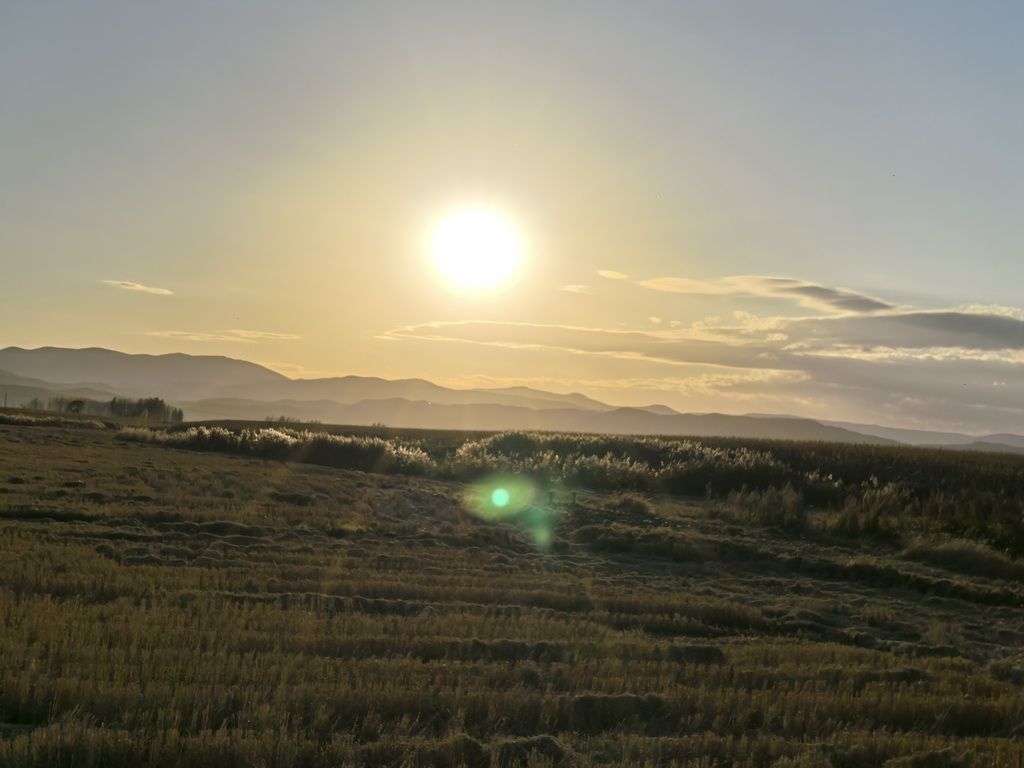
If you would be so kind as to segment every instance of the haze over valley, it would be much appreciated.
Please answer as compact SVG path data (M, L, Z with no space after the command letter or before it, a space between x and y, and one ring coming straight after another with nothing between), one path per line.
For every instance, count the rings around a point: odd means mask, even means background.
M983 435L892 429L875 425L818 421L795 416L699 414L681 413L659 403L643 407L616 407L576 393L564 395L525 387L452 389L419 379L395 380L354 376L296 380L247 361L215 356L165 355L131 355L98 348L77 350L52 348L29 350L11 347L0 350L0 390L7 394L9 405L22 406L34 399L44 403L53 395L104 400L114 397L160 397L184 411L186 420L298 421L424 429L565 431L628 434L715 436L863 443L945 446L1024 453L1024 437L1010 434Z

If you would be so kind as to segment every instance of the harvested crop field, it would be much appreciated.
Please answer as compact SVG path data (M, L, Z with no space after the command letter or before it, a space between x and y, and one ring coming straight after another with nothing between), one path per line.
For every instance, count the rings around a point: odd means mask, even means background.
M552 534L542 541L520 517L500 519L473 513L473 487L457 480L381 474L191 450L118 438L118 431L95 422L88 427L0 424L0 765L9 766L826 766L1018 766L1024 764L1024 591L1019 563L975 541L929 536L845 536L813 523L769 525L739 499L600 492L551 484L538 491L530 511Z

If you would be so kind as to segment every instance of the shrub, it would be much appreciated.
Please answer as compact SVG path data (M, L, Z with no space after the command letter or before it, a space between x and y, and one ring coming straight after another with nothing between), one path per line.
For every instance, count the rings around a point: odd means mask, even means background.
M1012 581L1024 579L1024 564L1009 559L1006 555L978 542L959 539L928 540L918 537L902 553L905 558L922 562L962 573L994 579Z
M787 483L783 489L771 487L763 491L735 492L729 494L728 503L742 512L748 520L765 525L788 529L799 530L805 527L807 521L802 497Z

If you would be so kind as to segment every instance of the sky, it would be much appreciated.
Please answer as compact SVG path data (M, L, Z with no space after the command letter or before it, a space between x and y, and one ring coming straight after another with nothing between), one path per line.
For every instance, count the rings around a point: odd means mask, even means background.
M163 3L8 0L0 5L0 346L104 347L131 353L224 355L257 362L293 377L352 375L426 379L451 387L529 386L556 392L580 392L616 405L665 404L684 412L774 413L912 428L1024 433L1024 5L1013 0L828 2L821 0L402 2L221 0ZM520 260L509 276L485 287L466 287L439 268L433 244L437 227L464 211L487 211L516 232Z

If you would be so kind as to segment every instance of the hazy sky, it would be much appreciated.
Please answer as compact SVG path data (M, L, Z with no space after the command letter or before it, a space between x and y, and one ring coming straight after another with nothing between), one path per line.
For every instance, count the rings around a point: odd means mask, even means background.
M664 403L683 411L764 412L977 432L1024 431L1024 8L1018 1L780 2L363 2L218 0L165 3L8 0L0 5L0 346L101 346L128 352L218 354L253 360L292 376L359 375L426 378L449 386L528 385L560 392L579 391L616 404ZM512 278L480 291L461 289L440 273L430 251L432 231L450 214L480 207L501 215L521 234L524 258Z

